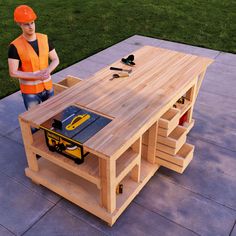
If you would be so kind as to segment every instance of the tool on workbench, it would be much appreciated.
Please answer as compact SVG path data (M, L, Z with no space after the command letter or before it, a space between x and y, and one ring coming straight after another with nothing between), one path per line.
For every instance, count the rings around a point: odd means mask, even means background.
M71 123L66 126L66 130L73 130L83 123L84 122L90 118L90 115L88 114L82 114L84 115L79 115L74 118L71 122Z
M178 99L177 103L184 104L185 100L185 97L183 96L179 99Z
M111 79L110 77L110 80L112 80L116 78L125 77L129 77L129 74L127 73L124 73L120 74L113 74Z
M122 58L121 61L123 63L130 66L134 66L135 65L134 60L134 55L130 55L126 58Z
M44 130L45 134L45 140L49 150L53 152L57 152L75 161L75 163L80 164L84 162L84 159L88 152L85 152L83 145L84 143L96 134L108 124L113 120L108 118L87 110L80 108L76 106L70 106L65 109L40 125L40 128Z
M118 184L116 188L116 192L117 196L118 194L122 194L123 192L123 184Z
M124 71L130 73L132 72L132 69L125 69L114 67L110 67L110 71L111 70Z

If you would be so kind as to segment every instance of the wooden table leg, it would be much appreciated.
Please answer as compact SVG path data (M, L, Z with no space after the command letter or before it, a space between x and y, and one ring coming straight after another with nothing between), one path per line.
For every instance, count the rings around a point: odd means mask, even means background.
M189 122L189 124L192 120L192 117L193 113L194 105L196 98L197 92L196 94L197 90L197 79L196 82L193 87L190 88L186 94L186 98L192 103L192 105L188 112L187 113L187 122Z
M152 163L153 164L155 163L156 155L157 136L158 128L158 122L155 122L149 129L148 135L147 158L148 162Z
M109 213L112 213L116 208L116 186L115 182L116 176L115 160L109 160L111 159L104 160L106 159L99 158L99 170L101 182L101 194L100 192L101 205L107 209Z
M198 76L197 82L197 86L196 97L198 95L202 82L205 76L206 70L204 71L199 75Z
M33 138L30 125L26 122L23 120L19 118L19 120L22 136L24 144L26 154L28 165L30 169L37 172L39 169L38 163L37 161L36 154L31 151L30 147L33 143Z
M131 147L137 154L138 152L137 163L133 169L131 171L131 177L134 181L139 182L140 182L140 178L141 164L141 152L142 142L142 138L139 138Z

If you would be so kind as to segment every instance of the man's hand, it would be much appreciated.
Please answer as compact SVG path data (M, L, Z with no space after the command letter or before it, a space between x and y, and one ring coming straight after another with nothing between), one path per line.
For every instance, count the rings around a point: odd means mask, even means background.
M15 59L8 58L9 69L9 73L11 77L15 78L19 78L27 80L28 79L42 80L42 81L48 79L50 76L50 74L54 67L56 67L57 64L58 66L58 61L56 60L51 63L48 68L39 71L31 72L25 72L18 70L19 66L19 60ZM52 50L55 51L55 50L56 49Z
M45 68L47 69L41 70L42 75L41 80L45 80L49 78L51 75L50 76L50 72L49 68Z
M48 68L47 68L45 69L44 69L40 71L34 72L36 80L37 79L39 79L43 81L44 80L48 79L50 76L50 72Z

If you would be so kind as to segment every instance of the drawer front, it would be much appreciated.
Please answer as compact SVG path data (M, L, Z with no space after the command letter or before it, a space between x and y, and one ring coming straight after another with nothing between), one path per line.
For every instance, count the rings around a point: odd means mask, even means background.
M160 143L157 143L157 150L164 152L171 155L176 155L177 153L180 149L184 143L184 141L181 145L181 142L178 147L174 148Z
M59 84L53 83L54 93L54 95L56 95L62 92L68 88Z
M171 108L159 119L158 124L159 128L158 129L158 135L166 137L175 129L179 122L180 114L180 110L175 108Z
M159 124L158 122L159 127L166 129L169 129L174 126L175 127L177 126L179 121L180 115L180 110L175 108L173 108L169 109L165 114L163 114L159 120Z
M57 83L68 88L73 86L81 81L81 79L73 76L67 76L67 77Z
M168 137L165 137L158 135L157 140L157 142L173 148L179 149L186 141L187 129L185 127L181 126L177 126L169 135Z

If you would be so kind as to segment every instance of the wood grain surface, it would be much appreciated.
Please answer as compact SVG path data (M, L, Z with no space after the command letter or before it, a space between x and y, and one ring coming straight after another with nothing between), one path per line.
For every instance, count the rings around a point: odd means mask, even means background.
M88 150L103 157L114 157L118 156L130 146L139 137L149 128L170 108L172 100L177 96L181 96L192 83L206 70L207 66L213 62L211 59L150 46L145 46L134 52L136 66L132 67L132 71L129 77L119 78L111 80L113 74L118 72L108 69L112 66L128 69L131 67L125 65L118 61L104 68L89 78L62 92L31 110L20 115L20 118L28 122L37 127L41 124L67 107L71 105L77 105L81 107L107 116L113 119L109 124L90 139L84 143L84 147Z

